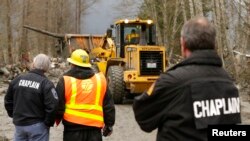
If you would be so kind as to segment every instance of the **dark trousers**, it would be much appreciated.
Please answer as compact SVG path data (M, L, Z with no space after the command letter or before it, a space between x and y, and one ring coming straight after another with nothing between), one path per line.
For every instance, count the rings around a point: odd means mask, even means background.
M102 138L101 129L84 129L80 130L76 130L70 131L68 130L64 131L63 136L63 141L102 141Z

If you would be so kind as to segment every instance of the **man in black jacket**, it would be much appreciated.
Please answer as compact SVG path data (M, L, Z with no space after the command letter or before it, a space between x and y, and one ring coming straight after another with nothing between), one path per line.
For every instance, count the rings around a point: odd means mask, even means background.
M143 131L150 132L158 127L157 141L203 141L207 140L207 130L208 125L225 124L234 124L241 123L240 112L240 105L238 91L234 84L233 80L229 76L222 66L222 62L215 50L215 41L216 35L215 28L210 24L206 18L200 17L189 21L183 26L181 34L181 48L182 56L186 59L159 76L159 79L145 92L141 95L135 98L133 108L136 120Z
M44 74L49 69L50 63L49 57L43 54L38 54L34 59L32 64L34 69L28 73L17 77L10 83L7 93L4 100L6 109L8 114L12 119L16 129L15 134L14 141L49 141L49 127L53 126L55 118L56 111L58 104L58 97L53 83L49 80L48 80Z
M78 49L72 53L70 58L66 60L71 63L72 66L70 70L63 75L60 79L56 87L60 100L59 105L58 120L63 119L64 130L63 139L65 141L102 141L102 137L101 130L103 130L103 136L107 136L111 135L112 131L112 127L115 121L115 109L113 100L109 90L107 86L106 79L102 73L96 73L91 69L91 65L89 62L89 56L84 50Z

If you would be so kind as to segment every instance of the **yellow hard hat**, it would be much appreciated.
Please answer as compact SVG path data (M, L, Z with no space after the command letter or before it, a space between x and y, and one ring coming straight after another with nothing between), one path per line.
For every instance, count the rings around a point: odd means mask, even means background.
M77 50L73 51L70 58L67 58L67 61L75 65L83 67L91 67L90 61L89 60L89 56L85 50L79 49L75 49Z

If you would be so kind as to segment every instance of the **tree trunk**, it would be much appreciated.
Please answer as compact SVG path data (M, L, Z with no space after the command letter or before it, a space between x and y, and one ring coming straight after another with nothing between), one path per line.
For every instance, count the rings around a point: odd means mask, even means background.
M195 0L194 4L195 6L194 5L195 9L195 15L203 16L203 12L202 1L200 0Z
M152 7L152 8L155 24L156 22L156 30L157 28L156 32L158 40L158 43L162 45L164 44L162 36L161 28L160 28L158 16L157 10L157 6L156 2L153 1L152 4L153 2Z
M82 5L81 0L79 0L78 5L79 3L78 8L78 26L77 33L81 34L80 33L81 29L81 11L82 13L81 8L82 10L81 5Z
M63 18L63 14L64 0L60 0L58 3L59 6L57 11L59 11L58 14L59 15L58 18L57 22L58 20L57 25L58 25L57 28L57 33L61 33L65 30L63 30L63 24L64 26L63 22L64 24Z
M187 20L186 12L185 8L185 4L184 0L180 0L181 4L181 8L183 16L184 22L188 21Z
M232 68L232 73L236 73L234 74L236 79L238 78L238 73L236 59L233 52L233 44L230 43L230 34L227 30L229 26L229 20L225 17L228 17L226 13L227 9L225 7L225 1L223 0L221 0L219 4L220 4L222 24L221 29L222 27L222 31L224 34L223 38L227 40L223 40L224 42L224 46L228 52L229 58L233 61L230 63L230 67L231 65L233 69Z
M81 11L80 13L81 7L81 0L76 0L76 6L75 4L76 9L75 13L76 11L75 19L76 17L75 23L76 27L75 28L75 33L79 33L80 29L80 23Z
M12 29L11 22L11 5L12 1L11 0L7 0L7 26L8 42L8 60L10 61L7 61L11 64L13 63L12 48L13 37L12 36L12 32L11 27Z
M51 0L44 0L46 1L45 8L45 12L44 17L45 19L43 25L44 23L45 29L46 30L48 31L49 27L49 23L50 11L49 13L50 6L49 1ZM44 38L44 40L43 53L48 54L48 37L47 36L43 36Z
M21 64L25 65L26 67L30 61L29 51L27 37L28 39L27 33L27 29L23 28L23 25L26 25L27 23L26 18L27 20L28 15L28 11L30 3L29 0L24 0L22 16L22 24L21 28L22 26L21 38L21 44L19 50Z
M176 28L177 24L177 21L179 9L179 0L176 0L175 8L174 17L173 15L174 20L173 24L173 28L171 36L171 41L173 42L174 41L177 30L177 26ZM172 60L172 56L174 47L172 43L169 48L170 48L169 55L168 54L169 58L169 61Z
M168 24L167 23L169 18L168 18L167 14L163 14L163 18L162 16L163 20L163 26L162 33L163 39L162 37L163 45L163 46L167 47L169 42L168 35L167 37L168 33L167 35L168 29ZM165 0L162 4L162 13L166 13L168 9L167 7L167 3Z
M156 5L156 1L152 0L145 0L145 4L146 4L149 10L148 11L150 12L149 16L150 14L152 18L155 23L156 28L156 32L157 44L159 44L163 45L163 42L160 30L160 26L159 25L157 12L156 8L157 10Z
M5 62L5 59L4 59L4 52L3 51L0 52L0 59L3 60L0 62L0 67L4 65ZM3 49L2 49L3 50Z
M249 33L249 29L246 28L246 24L245 24L248 20L249 19L249 15L245 17L243 17L243 11L249 13L250 13L250 8L247 12L247 7L245 7L244 6L245 3L245 6L247 6L247 3L245 1L241 0L239 0L239 7L238 18L239 16L238 20L239 24L238 25L238 32L239 36L237 37L239 37L237 41L238 41L239 48L237 50L240 52L245 54L245 53L247 50L247 45ZM245 68L246 70L247 63L245 55L241 54L239 58L240 58L239 62L241 67L240 68L241 72L243 72ZM247 30L244 30L245 29Z
M5 66L6 61L5 57L6 59L5 54L6 54L5 52L5 48L8 48L5 46L7 46L3 41L3 40L7 40L6 35L5 33L7 32L6 27L7 29L7 25L5 28L3 27L0 28L0 51L1 49L0 54L0 60L1 60L0 64L0 68L4 66ZM1 1L0 10L0 16L1 22L0 20L1 25L4 25L6 22L8 17L6 16L7 14L7 8L6 10L7 6L6 8L7 2L7 0L5 1Z
M189 4L190 12L190 16L191 18L194 17L194 5L193 0L189 0Z
M220 22L220 18L221 20L219 9L218 0L213 0L213 13L214 17L213 20L214 18L214 23L216 27L217 33L217 39L216 37L217 43L217 49L221 57L223 58L223 52L221 40L221 33Z

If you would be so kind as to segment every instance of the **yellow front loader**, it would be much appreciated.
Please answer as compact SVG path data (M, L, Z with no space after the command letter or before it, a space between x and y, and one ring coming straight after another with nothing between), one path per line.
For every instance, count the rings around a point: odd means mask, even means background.
M104 73L107 79L109 88L113 97L115 103L118 104L123 103L124 99L141 93L148 89L151 84L159 77L160 73L165 71L166 65L165 47L156 45L156 33L153 21L149 20L142 20L138 19L132 20L125 19L115 22L111 29L108 29L105 35L74 34L57 34L42 30L29 26L25 26L25 28L58 38L59 44L58 49L63 57L68 57L72 51L78 48L85 49L90 55L91 61L93 65L93 69L96 71L100 71ZM132 31L134 35L130 35ZM114 37L111 35L114 33Z
M151 84L159 77L160 73L165 71L166 65L165 47L156 45L155 26L151 20L139 20L141 19L129 20L125 19L117 21L114 25L113 30L108 30L106 35L101 44L98 48L94 48L90 53L94 61L93 61L95 68L97 68L105 74L108 82L109 87L113 96L115 103L122 103L125 98L135 94L139 94L143 92L148 89ZM136 33L135 39L130 39L129 42L127 37L131 34L131 30ZM115 34L114 38L111 37L111 33Z

